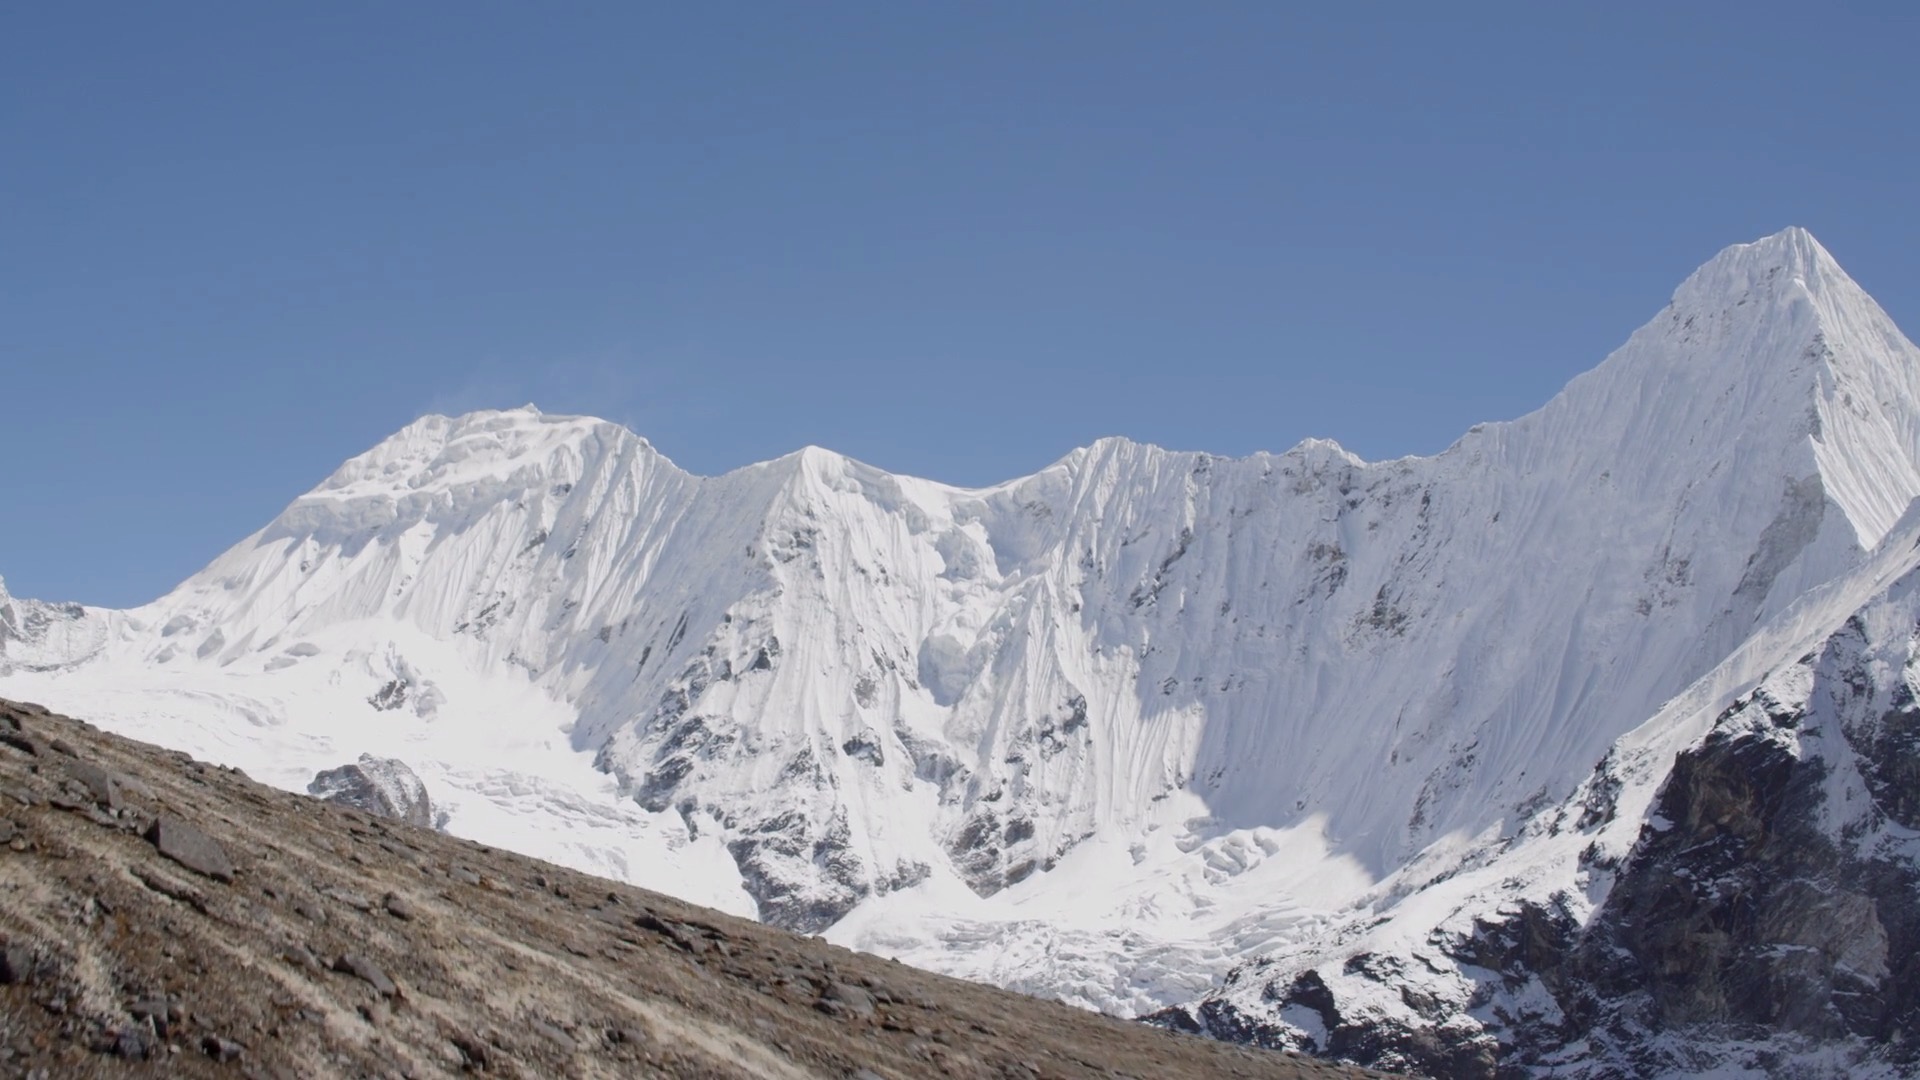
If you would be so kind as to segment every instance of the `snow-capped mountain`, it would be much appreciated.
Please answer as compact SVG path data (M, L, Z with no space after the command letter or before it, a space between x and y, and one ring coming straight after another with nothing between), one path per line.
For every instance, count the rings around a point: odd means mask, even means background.
M1915 1074L1913 1035L1920 1027L1920 717L1920 670L1920 508L1910 512L1862 567L1805 595L1613 748L1567 801L1530 819L1515 836L1452 859L1418 858L1385 880L1330 934L1294 940L1231 971L1223 987L1151 1018L1169 1027L1442 1075L1896 1077Z
M526 410L425 418L360 456L166 597L124 613L0 599L0 689L228 762L294 790L365 753L403 760L420 774L451 829L930 966L1118 1012L1165 1012L1164 1021L1393 1064L1473 1070L1494 1059L1621 1061L1647 1041L1544 1034L1556 991L1432 942L1487 940L1518 911L1552 911L1564 937L1604 923L1612 884L1661 837L1662 785L1735 697L1785 673L1907 568L1901 517L1920 488L1920 353L1807 232L1795 229L1720 253L1618 351L1526 418L1476 427L1441 455L1368 464L1325 440L1238 460L1104 439L1031 476L978 490L895 476L815 447L714 478L693 477L618 425ZM1380 993L1424 980L1418 1005ZM1442 1060L1421 1039L1472 1053Z

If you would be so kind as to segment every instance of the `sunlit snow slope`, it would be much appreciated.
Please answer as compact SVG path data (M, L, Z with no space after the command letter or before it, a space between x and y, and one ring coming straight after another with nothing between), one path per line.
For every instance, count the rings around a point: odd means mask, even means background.
M366 751L407 760L457 831L922 963L1111 1010L1141 1012L1199 997L1239 961L1315 942L1383 903L1378 885L1413 862L1430 869L1477 861L1574 796L1612 746L1814 589L1857 571L1920 491L1920 354L1806 231L1793 229L1718 254L1620 349L1532 415L1475 428L1441 455L1367 464L1326 440L1238 460L1104 439L1031 476L977 491L891 475L816 447L715 478L693 477L616 424L519 410L422 419L341 469L165 598L125 613L0 600L0 689L212 757L291 788Z

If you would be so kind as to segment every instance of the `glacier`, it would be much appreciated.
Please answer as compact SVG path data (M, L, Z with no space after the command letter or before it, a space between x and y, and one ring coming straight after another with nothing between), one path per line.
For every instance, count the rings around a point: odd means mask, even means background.
M370 754L410 765L453 832L921 965L1128 1016L1166 1012L1183 1026L1326 1052L1328 1016L1275 991L1310 973L1382 1019L1482 1046L1512 1028L1473 1003L1477 976L1428 939L1556 895L1577 921L1602 908L1608 884L1587 849L1629 857L1673 767L1733 701L1817 645L1908 566L1907 507L1920 491L1920 352L1807 231L1795 228L1717 254L1619 349L1529 416L1476 426L1440 455L1367 463L1326 439L1237 460L1105 438L1030 476L975 490L895 475L816 447L714 477L692 476L620 425L523 409L423 418L339 470L165 597L124 612L0 596L0 689L303 791L318 771ZM1341 966L1361 955L1425 958L1436 1021ZM1575 825L1604 788L1610 817Z

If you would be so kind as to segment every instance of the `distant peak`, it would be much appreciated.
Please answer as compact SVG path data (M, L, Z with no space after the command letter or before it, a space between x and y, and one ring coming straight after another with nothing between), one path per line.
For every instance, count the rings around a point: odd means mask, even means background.
M1286 451L1286 455L1312 460L1335 459L1357 465L1365 464L1364 460L1347 449L1334 439L1321 437L1306 437Z
M508 421L521 422L563 422L578 418L573 416L544 414L535 404L529 403L521 406L501 409L485 409L475 410L450 417L453 422L467 424Z
M1124 436L1113 435L1097 438L1085 447L1068 454L1070 458L1074 453L1099 457L1118 453L1123 454L1131 452L1144 445Z
M1721 253L1720 258L1733 258L1768 266L1777 266L1790 271L1819 266L1837 266L1831 255L1807 229L1799 226L1790 226L1774 234L1749 243L1733 245Z
M494 409L477 409L461 414L462 416L483 417L522 417L534 419L542 418L544 414L534 403L529 402L519 406Z
M1839 287L1858 288L1828 252L1808 230L1794 225L1756 241L1728 246L1689 276L1673 294L1673 302L1678 307L1718 309L1752 299L1784 296L1796 286L1813 295Z
M780 465L799 472L812 471L844 465L848 460L844 455L814 444L807 444L798 449L773 460L771 464Z

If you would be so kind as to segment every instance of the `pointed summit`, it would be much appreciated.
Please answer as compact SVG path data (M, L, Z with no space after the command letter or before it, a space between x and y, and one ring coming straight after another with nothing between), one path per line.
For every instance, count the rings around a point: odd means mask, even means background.
M1680 309L1717 311L1764 299L1794 299L1834 291L1865 295L1813 235L1797 225L1750 243L1728 246L1687 278L1673 294L1673 304Z
M1721 251L1680 283L1667 307L1596 368L1576 377L1546 408L1508 424L1488 425L1482 437L1527 454L1544 455L1550 443L1605 470L1613 483L1633 476L1646 494L1720 475L1738 475L1778 491L1816 479L1852 533L1847 542L1869 550L1883 538L1920 489L1920 354L1879 306L1805 229L1795 227ZM1700 492L1691 488L1661 496L1697 500ZM1528 467L1547 469L1542 456ZM1726 497L1746 499L1744 487Z
M1806 228L1799 226L1789 226L1774 234L1749 243L1732 245L1722 253L1722 257L1733 255L1794 269L1821 263L1835 265L1832 256Z
M1667 364L1666 394L1695 402L1724 401L1750 457L1754 438L1767 431L1787 433L1810 447L1827 496L1844 512L1862 548L1877 545L1920 489L1920 352L1807 229L1792 226L1760 240L1724 249L1680 285L1667 312L1654 322L1636 377L1649 381Z

